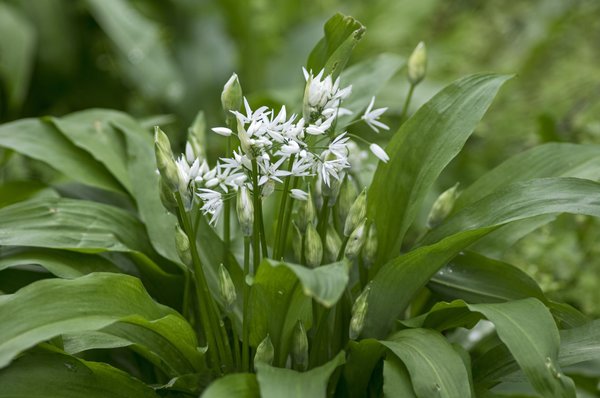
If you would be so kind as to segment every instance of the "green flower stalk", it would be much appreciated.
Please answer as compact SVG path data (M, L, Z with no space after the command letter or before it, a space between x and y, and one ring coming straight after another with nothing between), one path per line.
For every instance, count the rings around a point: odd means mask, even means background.
M427 219L427 228L433 228L440 224L448 215L452 211L455 202L459 194L457 189L459 185L458 183L453 186L445 191L441 194L439 196L433 204Z
M309 224L312 224L316 216L316 211L312 197L311 190L308 190L308 195L305 201L299 201L299 204L296 216L295 223L301 233L304 234L306 231Z
M292 359L296 369L302 371L306 370L308 366L308 340L306 332L304 327L302 321L298 320L296 324L292 336L291 353Z
M246 187L242 186L239 190L237 195L236 210L240 228L244 236L247 237L251 236L253 232L254 218L254 209L253 200L252 196Z
M235 302L237 295L235 287L229 273L222 263L219 267L219 291L227 309L230 310Z
M193 263L191 262L193 261L191 252L190 247L190 243L189 239L187 235L179 225L175 227L176 232L175 233L176 248L179 256L181 260L186 266L191 267Z
M366 240L367 235L366 226L366 219L363 220L352 233L349 238L345 250L344 255L348 258L352 260L357 259Z
M356 230L359 225L364 219L366 215L366 196L367 194L366 187L356 199L350 208L348 215L345 221L344 232L344 236L350 236L352 232Z
M349 338L352 340L356 340L360 335L364 326L366 315L368 308L368 297L370 293L371 285L367 285L367 286L356 300L353 306L352 311L352 316L350 321L349 330Z
M254 364L255 368L259 363L264 363L270 365L272 365L274 358L274 347L268 333L264 340L258 345L254 359Z
M303 245L302 243L304 236L298 227L295 221L293 221L292 224L293 233L292 238L292 249L297 262L301 262L302 256L302 249Z
M322 243L321 238L313 224L309 223L306 230L305 236L304 253L305 257L306 265L312 268L319 266L321 263L323 255L323 247Z
M411 54L408 61L408 65L407 69L408 79L411 85L415 86L421 82L424 78L426 74L427 60L426 46L425 46L424 42L419 42L418 44Z
M174 194L170 187L162 176L159 176L159 189L160 199L163 206L171 213L176 214L178 205Z

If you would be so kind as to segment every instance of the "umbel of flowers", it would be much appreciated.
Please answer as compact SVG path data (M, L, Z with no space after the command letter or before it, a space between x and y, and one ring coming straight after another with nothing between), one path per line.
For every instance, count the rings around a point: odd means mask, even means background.
M289 113L284 105L278 110L263 106L253 109L243 94L238 77L234 74L225 85L221 96L226 125L212 128L213 132L227 139L227 152L211 168L197 139L191 135L185 147L185 153L175 159L166 135L157 126L155 132L155 147L161 187L161 199L166 209L178 215L177 246L182 260L189 268L184 301L195 295L202 317L198 320L209 347L209 360L227 370L235 366L238 349L243 370L250 370L251 365L246 314L250 283L245 283L243 294L242 336L233 338L233 345L221 321L228 308L219 308L209 290L200 259L197 254L192 213L206 216L210 225L215 228L222 224L226 252L219 273L219 285L223 302L229 307L236 301L236 293L227 269L227 255L231 242L231 221L229 215L235 206L239 230L244 237L244 272L249 282L263 258L281 259L294 255L290 260L312 268L344 258L354 260L361 257L363 268L372 264L377 247L375 226L366 217L366 190L358 186L352 174L368 154L355 141L368 145L373 155L384 163L390 159L381 147L335 127L340 116L353 114L342 105L352 92L352 85L343 86L339 77L335 79L322 70L316 74L303 68L306 83L301 113ZM263 201L277 191L281 192L275 230L272 241L267 243L263 218ZM376 132L390 128L379 119L388 108L374 109L374 96L363 114L351 123L364 122ZM358 336L366 309L363 296L355 307L355 316L350 324L350 336ZM256 357L268 357L270 342L268 338L257 348ZM293 235L291 247L287 246L290 230ZM366 283L366 272L361 272L361 280ZM298 324L297 329L305 334L303 326ZM302 342L305 337L299 336L295 339Z

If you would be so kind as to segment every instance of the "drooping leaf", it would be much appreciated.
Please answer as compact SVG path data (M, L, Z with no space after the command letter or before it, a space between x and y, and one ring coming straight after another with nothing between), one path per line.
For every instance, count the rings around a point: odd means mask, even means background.
M237 374L232 374L218 379L207 387L201 396L201 398L227 398L231 397L248 398L259 398L260 394L258 384L256 379L256 375L247 373L239 373Z
M488 258L473 252L464 252L455 257L451 262L440 269L431 279L428 284L429 288L446 299L461 299L471 303L500 302L531 297L546 301L545 297L541 289L531 277L518 268L509 264Z
M499 88L510 77L497 75L475 75L458 80L444 89L418 110L396 133L386 148L390 161L386 164L379 164L370 187L368 204L370 216L376 221L379 240L379 260L380 264L398 255L404 235L419 210L425 196L434 182L445 167L458 153L490 105Z
M395 318L400 315L414 296L440 268L467 247L499 226L506 223L544 214L564 212L600 216L600 184L587 180L571 178L536 179L526 183L517 183L505 188L501 192L493 194L458 212L429 234L424 240L438 243L421 247L398 257L384 265L373 279L364 329L362 335L366 337L383 338L390 329Z
M24 155L44 162L65 175L82 183L113 191L121 192L123 189L116 179L98 162L91 158L87 152L75 146L54 127L48 123L37 119L24 119L0 125L0 147L9 148Z
M494 304L469 304L470 309L481 313L494 324L499 337L507 347L537 392L547 397L575 397L575 391L573 381L562 373L559 365L558 358L560 339L557 327L548 309L538 300L531 298L522 300ZM481 367L475 367L476 371L481 371Z
M403 362L409 373L416 396L422 398L434 396L451 398L456 397L470 397L471 393L468 381L468 373L462 360L443 336L436 332L426 329L407 329L396 333L388 340L380 342L385 346Z
M46 353L42 354L30 354L20 357L10 366L0 370L0 398L26 397L31 398L104 398L108 397L119 398L159 398L152 389L133 377L122 371L103 363L85 361L72 356L55 353Z
M344 352L340 352L335 358L321 366L303 373L288 369L272 367L266 364L259 364L257 367L257 378L261 393L261 397L266 398L295 397L299 398L304 397L325 398L329 379L334 371L345 362L345 357Z
M326 22L324 28L324 37L317 44L310 54L307 63L307 69L312 70L316 75L321 69L325 69L325 74L331 75L334 79L338 77L346 65L355 46L362 38L365 32L365 27L354 18L337 13Z
M384 361L383 375L384 379L383 390L383 396L386 398L394 398L398 397L415 398L417 397L412 387L410 375L403 362L395 356L391 355Z
M559 360L561 366L567 366L594 359L600 359L600 320L595 320L576 328L564 330L560 332L561 345L560 347Z
M133 337L125 332L116 336L133 340L140 339L140 345L148 341L158 346L163 345L162 350L167 349L164 345L165 341L175 347L178 354L178 363L188 367L189 373L193 373L196 367L200 365L194 331L178 313L170 308L156 303L147 293L138 279L127 275L106 273L96 273L70 280L50 279L36 282L25 287L14 294L0 296L0 367L6 366L15 356L34 345L61 334L100 330L120 321L130 324L137 324L152 332L147 337L140 333ZM174 317L166 324L162 321L151 323L167 316ZM146 343L143 347L154 352L161 352Z

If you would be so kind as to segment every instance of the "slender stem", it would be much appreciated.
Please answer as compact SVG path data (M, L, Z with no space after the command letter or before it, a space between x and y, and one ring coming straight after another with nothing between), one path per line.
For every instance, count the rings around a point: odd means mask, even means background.
M260 189L258 185L258 169L256 160L253 158L251 162L252 166L253 200L254 204L254 218L253 235L252 233L253 241L253 249L254 267L255 273L259 267L260 259L260 235L262 214L261 210L261 206Z
M233 314L230 314L230 320L232 333L233 347L235 369L240 371L240 347L238 334L237 334L233 319L234 318Z
M259 212L260 239L263 257L269 257L268 253L268 249L266 241L266 236L264 224L264 220L262 216L263 215L262 206L262 200L258 201L259 208Z
M273 253L273 258L278 261L282 255L281 240L282 236L282 230L288 198L289 188L290 190L290 182L293 177L289 177L285 179L282 195L279 208L279 212L276 231L275 236L275 243ZM288 171L291 171L294 163L295 154L292 154L289 159L288 164Z
M319 217L317 228L317 230L323 242L325 242L326 236L327 226L329 215L329 197L325 196L323 199L323 203Z
M415 88L415 85L411 83L409 87L409 89L403 108L400 118L401 123L402 122L407 114L409 105Z
M225 267L229 270L229 257L230 243L231 239L230 234L231 220L230 222L231 214L231 201L226 199L223 210L224 212L223 239L224 243L223 248L223 262ZM229 157L231 156L231 137L228 137L226 141L226 156Z
M248 371L250 366L249 359L249 335L248 330L249 328L248 319L249 297L250 287L246 280L244 280L243 295L243 308L242 331L242 367L243 371ZM248 279L250 270L249 266L250 238L245 236L244 241L244 277Z
M189 219L185 213L183 202L180 193L176 191L175 196L177 201L180 214L180 218L183 224L182 226L190 241L190 249L194 268L195 284L199 308L201 313L199 317L209 348L209 354L213 351L212 365L219 365L220 353L218 348L217 339L213 332L218 325L214 325L211 307L208 301L212 299L210 294L197 250L195 239L195 235L191 227Z
M190 302L190 273L189 269L186 269L184 273L184 287L183 300L182 311L183 315L186 319L190 320L190 310L189 306Z
M290 222L292 210L293 201L289 199L286 203L286 206L283 220L284 220L282 228L282 235L280 239L279 246L279 253L282 258L285 253L285 248L287 241L287 236L290 226ZM297 185L298 179L295 177L291 177L291 185L294 189Z
M341 261L343 257L345 251L349 238L348 236L345 236L337 256L337 261Z

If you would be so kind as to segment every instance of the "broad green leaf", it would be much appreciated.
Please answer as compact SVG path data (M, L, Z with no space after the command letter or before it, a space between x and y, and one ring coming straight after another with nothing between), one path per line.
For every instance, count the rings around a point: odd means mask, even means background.
M600 145L561 143L548 143L533 148L513 156L492 170L486 173L462 192L457 199L454 208L455 212L512 183L538 178L559 177L573 177L590 179L594 180L600 178Z
M96 255L64 250L51 250L31 248L12 248L3 250L0 255L0 270L15 266L38 265L44 268L51 273L61 278L74 278L94 272L121 272L119 268L103 257Z
M279 262L267 259L266 261L273 267L282 266L291 270L299 280L302 286L304 294L309 297L313 298L324 306L328 308L332 307L339 299L345 290L349 280L349 265L344 261L337 262L312 269L299 265L289 263Z
M468 381L468 373L461 358L441 334L427 329L407 329L396 333L387 341L380 342L394 353L404 363L410 375L413 387L417 397L424 398L434 396L451 398L460 397L470 397L471 393Z
M8 3L5 2L0 4L0 78L3 82L6 92L7 100L9 109L18 109L22 104L26 98L30 77L34 62L36 33L35 28L28 19Z
M399 254L404 235L416 216L427 193L443 169L458 153L490 105L499 88L510 77L497 75L474 75L459 80L446 87L418 110L396 133L386 148L390 160L387 164L379 163L370 188L368 204L370 217L374 218L378 231L380 257L378 261L381 265Z
M116 179L99 163L89 156L87 152L77 147L61 134L55 127L48 123L37 119L24 119L0 125L0 147L9 148L24 155L44 162L65 175L82 183L113 191L121 192L123 189Z
M431 279L428 284L429 288L446 299L461 299L471 303L482 303L501 302L530 297L535 297L542 301L546 300L542 291L535 281L523 271L512 265L485 257L472 252L464 252L455 257L451 262L440 269Z
M51 198L55 198L59 196L55 190L42 183L34 181L10 181L0 186L0 208L22 201L29 199L44 198L48 197Z
M445 237L467 230L471 230L483 227L496 226L523 219L546 214L552 214L566 212L596 216L600 216L600 201L597 196L600 184L589 180L574 178L542 178L512 184L500 189L453 214L424 238L426 244L435 242Z
M469 329L475 326L482 317L480 314L474 313L468 310L465 302L461 300L456 300L451 302L438 302L426 313L414 318L403 321L399 321L400 324L411 328L424 328L436 330L440 332L459 327L464 327Z
M250 331L250 344L255 348L269 334L275 350L275 364L283 367L288 354L294 327L297 321L301 319L307 331L312 326L312 303L310 298L303 293L303 288L297 276L290 268L283 266L273 266L265 259L261 264L252 284L249 307Z
M403 362L391 354L384 362L383 375L384 380L383 389L383 396L386 398L394 398L398 397L413 398L417 397L412 387L410 375Z
M131 193L131 184L130 177L127 171L126 158L126 148L123 141L123 137L109 124L110 119L105 117L105 111L89 110L73 113L61 118L48 118L63 135L69 139L73 144L86 151L95 159L104 165L119 182Z
M415 295L441 267L471 244L503 224L542 214L564 212L600 216L600 184L587 180L571 178L555 178L534 180L524 183L513 184L500 192L493 194L462 210L451 217L425 238L432 241L442 238L437 243L421 247L398 257L384 265L373 279L363 336L368 337L383 338L390 329L395 318L399 316Z
M114 44L123 70L127 78L137 86L141 93L155 100L167 103L172 103L181 99L185 88L182 83L172 58L167 49L159 33L159 28L155 22L147 18L136 10L131 3L121 0L87 0L86 2L92 15L106 34Z
M316 75L321 69L325 69L325 74L331 75L334 79L338 77L350 58L352 51L356 45L362 38L365 32L365 27L354 18L337 13L326 22L324 26L324 37L317 44L310 54L307 63L307 69L312 70Z
M260 394L258 384L256 379L256 375L247 373L240 373L238 374L231 374L218 379L208 386L201 396L201 398L227 398L231 397L248 398L259 398Z
M122 329L128 326L118 326L121 331L117 336L145 344L144 348L154 352L168 349L159 345L170 344L179 353L178 366L186 366L192 374L201 363L194 332L184 319L172 309L154 302L137 278L120 274L96 273L79 278L70 280L50 279L36 282L25 287L14 294L0 296L0 367L6 366L15 356L34 345L62 334L100 330L121 321L130 324L141 326L148 330L130 335ZM154 322L168 316L173 318L168 322L162 321ZM154 350L150 342L160 347Z
M340 385L345 396L352 398L356 398L363 397L365 391L367 391L375 368L377 364L381 359L386 349L376 340L370 339L364 339L359 341L354 341L350 340L348 343L346 364L344 366Z
M340 352L335 358L321 366L302 373L289 369L272 367L266 364L259 364L257 367L257 378L262 398L279 398L281 397L300 398L309 397L313 398L326 397L328 381L335 369L345 363L345 356L344 352Z
M537 392L547 397L575 397L574 382L562 373L558 361L560 338L556 325L548 309L538 300L531 298L522 300L496 304L475 304L469 305L470 309L481 313L494 324L499 337L509 350Z
M576 328L561 331L560 334L561 343L559 357L560 366L567 366L594 359L600 359L600 320L595 320Z
M17 397L38 398L107 398L159 398L152 389L133 377L122 371L103 363L90 362L67 355L55 353L25 355L19 358L10 366L0 371L0 398L13 398Z
M343 107L353 112L353 115L348 115L340 116L337 120L337 126L341 129L367 107L372 97L376 95L388 82L404 64L404 59L396 54L384 53L357 63L344 70L340 76L342 85L352 84L352 95L344 101Z

